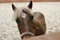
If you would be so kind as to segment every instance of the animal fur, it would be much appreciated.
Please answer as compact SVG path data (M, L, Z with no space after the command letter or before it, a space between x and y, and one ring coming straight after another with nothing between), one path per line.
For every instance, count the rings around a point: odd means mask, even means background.
M12 6L13 11L14 10L15 15L15 19L18 25L18 27L20 34L21 34L27 31L32 33L36 36L45 34L46 30L46 26L45 19L43 14L39 12L34 12L34 16L31 11L33 3L32 5L32 1L31 0L27 8L22 8L20 9L15 7L13 3ZM29 36L28 34L27 36ZM26 37L26 36L25 35L25 37Z

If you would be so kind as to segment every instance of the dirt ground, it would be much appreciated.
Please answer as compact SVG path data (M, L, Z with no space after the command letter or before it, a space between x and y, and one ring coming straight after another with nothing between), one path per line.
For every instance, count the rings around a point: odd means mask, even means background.
M13 3L0 3L0 40L20 40L20 35L18 30L17 25L13 17L14 12L13 11L11 5ZM44 14L46 23L47 31L46 29L46 34L48 34L56 32L60 32L60 2L41 2L37 3L34 3L33 6L32 12L42 12ZM27 6L29 4L27 3L15 3L14 2L15 6L20 7Z

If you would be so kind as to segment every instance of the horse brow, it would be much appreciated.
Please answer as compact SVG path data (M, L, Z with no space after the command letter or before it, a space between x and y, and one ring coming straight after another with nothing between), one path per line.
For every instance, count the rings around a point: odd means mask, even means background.
M21 10L25 13L28 13L24 10Z
M21 10L26 14L32 16L30 13L27 9L23 9L25 10Z

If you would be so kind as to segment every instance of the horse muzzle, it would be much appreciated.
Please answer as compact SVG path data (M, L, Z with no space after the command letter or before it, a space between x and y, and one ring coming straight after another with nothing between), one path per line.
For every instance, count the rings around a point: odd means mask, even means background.
M24 39L36 36L32 33L30 32L24 32L21 34L21 38Z

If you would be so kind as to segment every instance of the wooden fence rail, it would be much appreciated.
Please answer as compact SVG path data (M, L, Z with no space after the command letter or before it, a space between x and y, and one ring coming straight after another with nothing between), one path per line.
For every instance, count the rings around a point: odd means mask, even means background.
M15 2L29 2L30 0L0 0L0 3L4 3ZM34 2L60 2L60 0L32 0Z

